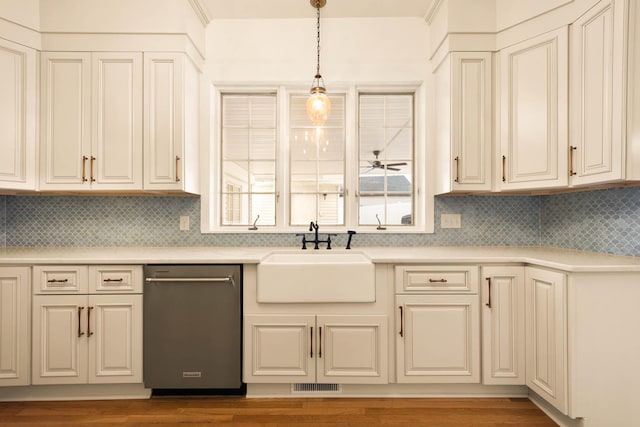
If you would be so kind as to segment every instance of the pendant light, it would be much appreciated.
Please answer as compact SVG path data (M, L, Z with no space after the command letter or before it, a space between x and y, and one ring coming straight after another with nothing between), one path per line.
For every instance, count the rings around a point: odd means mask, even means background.
M313 80L309 98L306 103L307 114L314 126L320 126L325 123L330 113L331 107L330 101L325 92L324 82L320 73L320 9L326 4L326 0L310 0L310 4L316 9L317 21L317 62L316 73Z

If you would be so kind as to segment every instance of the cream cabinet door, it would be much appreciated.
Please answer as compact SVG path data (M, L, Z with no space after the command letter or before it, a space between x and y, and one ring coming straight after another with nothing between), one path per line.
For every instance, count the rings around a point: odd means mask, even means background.
M369 383L384 384L388 383L387 328L387 317L380 315L376 316L352 315L330 315L322 316L318 315L317 320L317 383L353 383L362 384Z
M571 74L570 99L571 125L570 168L571 184L576 185L592 184L620 180L624 179L624 151L625 134L623 114L626 86L624 68L626 63L625 38L626 27L624 19L625 0L611 0L599 3L571 25Z
M21 189L34 190L36 182L36 169L37 89L36 51L0 38L0 68L2 75L0 82L0 127L2 134L0 141L0 189Z
M480 383L480 340L478 304L478 295L396 295L398 309L397 328L397 349L398 383Z
M249 383L308 383L316 381L315 357L318 349L315 344L318 331L315 325L315 315L307 315L275 316L269 315L244 315L244 382Z
M565 275L561 273L532 267L526 267L526 288L526 385L562 412L567 414L567 330L565 284Z
M32 384L83 384L87 382L87 336L86 332L87 322L87 295L34 295L33 300Z
M30 340L31 336L30 327L30 316L31 312L30 297L30 267L0 267L0 386L25 386L30 384Z
M91 53L61 52L41 52L41 94L40 107L41 111L40 188L44 190L61 189L71 190L89 189L91 160Z
M87 330L89 383L142 383L142 295L90 295L87 310Z
M482 295L482 342L483 384L506 384L525 385L525 304L524 267L517 266L507 267L482 267L483 284Z
M568 31L566 27L555 30L506 48L499 52L500 74L499 83L500 103L500 145L499 156L496 160L496 170L501 174L497 179L500 189L526 189L564 187L568 184L567 148L568 144L567 122L568 108Z
M92 53L92 133L93 131L90 164L90 177L92 188L97 189L137 190L142 189L142 57L142 53Z
M493 122L492 105L492 52L452 52L436 70L436 126L437 137L436 194L460 191L491 191L491 155Z
M41 172L40 187L45 190L137 190L142 188L142 53L95 53L41 52Z
M186 58L184 54L176 53L144 53L144 60L144 188L154 190L180 190L193 193L199 193L198 179L199 145L199 76L195 68Z

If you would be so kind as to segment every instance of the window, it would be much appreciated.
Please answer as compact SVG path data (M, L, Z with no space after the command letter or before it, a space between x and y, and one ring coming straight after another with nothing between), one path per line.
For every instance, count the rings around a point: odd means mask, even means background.
M276 225L276 137L277 133L276 114L276 94L258 95L224 94L222 98L221 167L222 191L220 195L222 207L221 225L250 225L259 218L261 225Z
M290 100L289 163L290 167L289 186L290 226L308 225L311 219L322 225L336 225L341 226L345 224L345 204L344 199L345 177L345 143L344 96L330 96L332 108L330 117L322 127L313 126L306 114L306 101L309 95L291 95Z
M358 182L359 202L359 225L412 225L414 220L413 184L414 180L413 165L414 167L413 94L359 94L359 165L360 169Z
M426 220L425 210L433 210L433 201L424 196L425 174L423 169L424 143L416 143L424 139L423 115L423 96L414 89L394 88L387 91L362 89L351 86L330 94L332 109L329 120L320 127L313 126L305 113L306 90L293 90L286 87L262 88L263 92L246 93L237 89L218 92L214 109L218 112L210 178L211 193L203 195L204 231L254 233L277 232L300 232L306 230L310 221L316 221L323 227L322 231L342 233L349 229L365 232L423 232L432 228L432 221Z

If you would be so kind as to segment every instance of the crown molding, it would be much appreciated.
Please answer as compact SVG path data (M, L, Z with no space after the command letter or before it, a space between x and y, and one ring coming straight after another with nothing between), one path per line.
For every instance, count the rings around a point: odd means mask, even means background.
M211 14L202 0L188 0L188 1L192 8L194 12L204 27L206 28L212 19Z
M429 9L426 14L424 18L426 22L430 25L435 15L442 4L444 0L434 0L431 4Z

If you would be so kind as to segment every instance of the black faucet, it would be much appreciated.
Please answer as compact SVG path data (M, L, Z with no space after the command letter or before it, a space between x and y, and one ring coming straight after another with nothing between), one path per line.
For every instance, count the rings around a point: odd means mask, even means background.
M309 231L315 233L314 241L316 244L315 249L318 249L318 232L319 226L316 221L315 223L312 221L311 220L309 227Z
M330 250L331 248L331 237L337 234L327 234L327 240L320 240L318 234L319 225L315 222L311 221L309 227L309 231L314 233L314 240L307 240L305 233L297 233L296 236L302 236L302 249L305 250L307 249L306 244L309 243L314 243L314 249L319 249L319 243L327 243L327 249Z

